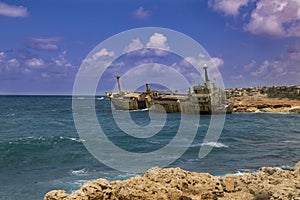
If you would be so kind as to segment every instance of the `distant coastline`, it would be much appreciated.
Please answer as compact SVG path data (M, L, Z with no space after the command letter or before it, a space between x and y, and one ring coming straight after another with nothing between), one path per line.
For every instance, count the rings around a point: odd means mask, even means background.
M300 113L300 86L272 86L268 87L259 87L239 88L227 89L226 93L228 101L234 105L233 112L259 112L259 113L263 112L290 113Z

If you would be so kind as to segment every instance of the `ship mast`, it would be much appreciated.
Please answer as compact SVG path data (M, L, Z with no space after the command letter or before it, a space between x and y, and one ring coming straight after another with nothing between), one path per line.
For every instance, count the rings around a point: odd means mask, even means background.
M208 70L208 68L206 64L205 64L203 68L205 73L205 80L204 85L206 90L209 90L207 92L209 93L212 89L213 87L209 79L208 74L207 68Z
M205 72L205 81L206 83L210 81L209 80L207 71L207 67L208 68L205 64L203 68Z
M149 94L150 94L150 88L148 83L146 83L146 93Z
M118 75L114 76L116 77L118 85L119 93L121 96L122 94L121 84L120 81L120 76Z

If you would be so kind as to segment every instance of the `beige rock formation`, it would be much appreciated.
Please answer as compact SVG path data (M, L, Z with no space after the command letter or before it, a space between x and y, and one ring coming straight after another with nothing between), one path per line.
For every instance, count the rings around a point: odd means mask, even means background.
M258 96L260 97L244 97L234 98L230 99L230 101L234 106L233 112L275 112L296 113L300 113L300 101L298 100L281 99L269 98Z
M94 182L90 181L86 183L78 190L72 194L68 194L62 190L56 190L48 192L43 200L133 200L137 199L150 200L166 199L171 200L200 200L204 199L219 200L271 200L276 199L289 200L300 200L300 161L290 170L283 170L279 168L269 167L261 167L257 173L238 175L228 175L224 177L215 176L205 173L198 173L185 171L179 168L164 168L166 169L155 168L149 169L147 172L140 176L121 181L115 181L109 182L104 179L99 179Z

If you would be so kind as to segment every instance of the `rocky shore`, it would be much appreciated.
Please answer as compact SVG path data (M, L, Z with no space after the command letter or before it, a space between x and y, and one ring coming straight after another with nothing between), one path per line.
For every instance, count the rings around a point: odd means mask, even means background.
M233 98L229 101L234 105L233 112L265 112L270 113L274 112L279 113L300 113L300 102L299 100L279 99L268 98L256 97L244 97L242 98Z
M223 200L271 200L275 199L290 200L300 200L300 161L290 170L285 170L273 167L262 167L256 173L252 173L239 175L228 175L223 177L215 176L205 173L198 173L186 171L179 168L152 168L140 176L121 181L115 181L109 182L104 179L99 179L95 181L86 182L80 189L71 194L66 193L64 190L54 190L49 192L45 195L44 200L122 200L133 200L137 199L150 200L160 199L179 200L198 200L202 199Z

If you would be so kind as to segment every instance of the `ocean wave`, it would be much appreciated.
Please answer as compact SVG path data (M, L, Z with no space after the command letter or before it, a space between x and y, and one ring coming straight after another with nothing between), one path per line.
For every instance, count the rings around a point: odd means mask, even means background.
M80 142L80 143L84 141L85 140L80 139L80 138L66 137L60 136L60 139L65 140L69 140L73 141Z
M218 142L205 142L200 145L202 146L210 146L218 148L228 148L228 146L222 143Z
M149 108L145 108L145 109L131 110L128 112L140 112L149 111Z
M15 113L10 113L5 116L9 117L15 116Z
M234 175L242 175L250 173L254 173L257 172L257 169L240 169L236 170L233 174ZM281 165L283 166L276 167L274 168L278 168L284 170L291 170L292 167L288 165Z
M73 170L70 171L70 174L77 176L86 176L88 174L88 170L84 168L83 169Z
M149 111L149 108L144 108L146 109L131 110L118 110L114 109L113 111L117 113L120 112L120 113L125 112L129 113L127 112L131 113L132 112L142 112Z
M104 100L104 97L98 97L100 98L95 98L98 100Z
M278 168L280 168L284 170L291 170L292 167L288 165L283 165Z
M257 171L258 170L250 169L240 169L236 170L233 174L234 175L242 175L250 173L253 173Z
M80 187L85 183L88 181L92 181L91 180L85 179L81 180L77 180L71 183L69 183L77 188ZM78 189L74 190L74 193L76 190Z
M205 143L196 144L192 144L191 147L197 147L202 146L200 147L205 146L209 146L217 148L228 148L229 146L219 142L203 142Z
M123 174L119 174L116 176L111 179L113 180L125 180L129 178L134 177L140 175L137 173L127 173Z

